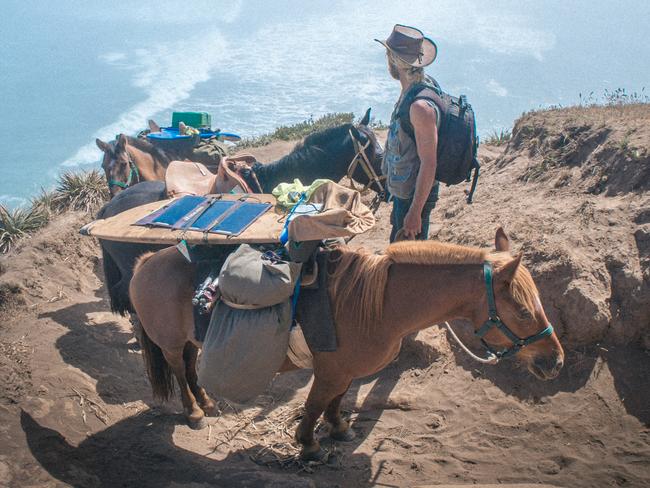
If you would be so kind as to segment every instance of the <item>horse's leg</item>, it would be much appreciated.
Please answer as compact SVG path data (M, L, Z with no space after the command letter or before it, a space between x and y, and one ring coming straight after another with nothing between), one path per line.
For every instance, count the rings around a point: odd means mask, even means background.
M305 460L322 460L326 457L327 453L321 449L319 442L314 437L314 429L318 419L325 409L335 398L344 394L350 383L350 379L336 380L323 380L316 376L305 405L305 413L296 431L296 440L302 445L301 458Z
M198 347L190 342L187 342L184 350L184 358L186 369L186 376L190 389L196 398L200 407L204 411L205 415L212 416L217 412L217 407L214 401L209 397L204 388L198 385L198 377L196 369L196 363L198 355Z
M349 383L344 392L334 398L327 407L324 414L325 419L330 425L330 430L329 434L332 439L346 442L351 441L356 437L348 422L342 418L340 410L340 405L343 397L349 388Z
M201 429L207 427L207 422L204 417L204 412L198 405L195 397L190 389L186 376L186 367L184 359L183 349L176 349L172 351L163 350L163 355L173 371L179 385L184 412L189 426L193 429Z

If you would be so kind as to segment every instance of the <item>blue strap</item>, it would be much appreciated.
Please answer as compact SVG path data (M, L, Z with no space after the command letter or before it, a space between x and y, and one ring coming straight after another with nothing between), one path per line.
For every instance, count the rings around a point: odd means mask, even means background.
M516 354L521 348L551 335L554 330L551 324L541 331L535 334L523 339L519 337L508 328L499 317L497 313L493 287L493 275L492 264L489 262L484 262L484 276L486 287L488 306L488 319L475 333L476 336L480 337L483 344L489 352L499 358L505 358ZM497 351L484 340L484 337L492 327L496 327L514 344L510 347L501 351Z
M291 318L292 325L295 321L295 313L300 293L300 292L302 273L300 273L296 282L292 299L292 304L291 302L292 307L291 309L292 313Z
M498 318L496 309L496 305L493 288L492 271L492 264L487 261L484 264L484 275L486 287L487 294L488 306L489 318L492 320L498 321Z
M283 229L280 236L280 242L283 246L287 243L289 238L288 233L288 227L292 216L296 210L298 206L304 202L306 198L306 194L304 191L297 202L292 208L288 214L285 221Z
M109 186L116 186L120 187L124 189L130 187L133 180L134 174L140 180L139 171L136 164L129 160L130 169L129 176L126 183L114 180L111 180L108 182Z

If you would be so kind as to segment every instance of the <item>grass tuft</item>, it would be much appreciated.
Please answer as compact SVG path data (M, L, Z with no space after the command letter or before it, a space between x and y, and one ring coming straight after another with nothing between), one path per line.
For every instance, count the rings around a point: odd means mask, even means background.
M500 146L505 144L509 142L512 136L511 130L507 129L502 129L498 131L495 129L493 129L486 138L483 143L487 145Z
M29 236L39 229L46 225L48 221L48 215L41 209L36 207L28 208L18 208L10 211L0 204L0 252L5 253L11 250L19 239Z
M57 211L74 210L79 210L90 213L100 207L109 197L106 181L102 173L95 169L87 172L67 172L61 175L59 179L53 200L54 204L53 206Z
M40 211L47 216L48 220L57 213L57 206L56 202L57 192L54 190L47 190L42 187L39 194L30 200L30 204L32 209L36 209Z

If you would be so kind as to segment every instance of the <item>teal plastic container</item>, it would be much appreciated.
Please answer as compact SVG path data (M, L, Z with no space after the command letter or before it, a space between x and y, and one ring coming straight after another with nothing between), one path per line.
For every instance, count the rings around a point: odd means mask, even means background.
M187 125L196 128L211 128L211 117L209 113L203 112L172 112L172 127L178 129L180 121Z

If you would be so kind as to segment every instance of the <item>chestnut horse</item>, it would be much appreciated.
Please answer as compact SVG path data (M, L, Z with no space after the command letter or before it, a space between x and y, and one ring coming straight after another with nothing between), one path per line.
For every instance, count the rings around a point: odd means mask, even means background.
M563 350L543 311L537 289L520 256L513 258L509 255L509 241L500 228L495 239L497 252L430 241L407 241L391 244L382 256L340 247L331 263L330 298L334 310L338 347L335 352L314 352L314 379L306 404L306 412L295 434L305 459L319 459L323 454L313 432L317 420L323 412L331 427L330 436L339 440L351 440L353 433L341 416L339 405L352 380L379 372L397 356L403 337L435 324L461 317L470 320L476 329L482 329L493 320L498 309L498 320L510 333L507 337L500 327L488 330L483 337L490 347L511 348L534 375L542 379L555 378L563 364ZM154 395L165 398L173 393L172 373L179 383L184 410L190 426L197 429L205 426L204 414L213 414L216 405L198 384L195 366L200 343L195 341L191 301L193 268L173 247L142 256L138 262L130 286L131 299L141 321L141 342ZM526 345L516 349L511 334L526 339ZM280 372L295 369L287 357Z
M121 134L115 140L108 143L96 138L96 144L104 153L102 165L109 187L111 198L121 191L126 189L142 181L164 180L166 169L171 161L164 152L145 140L131 137Z

